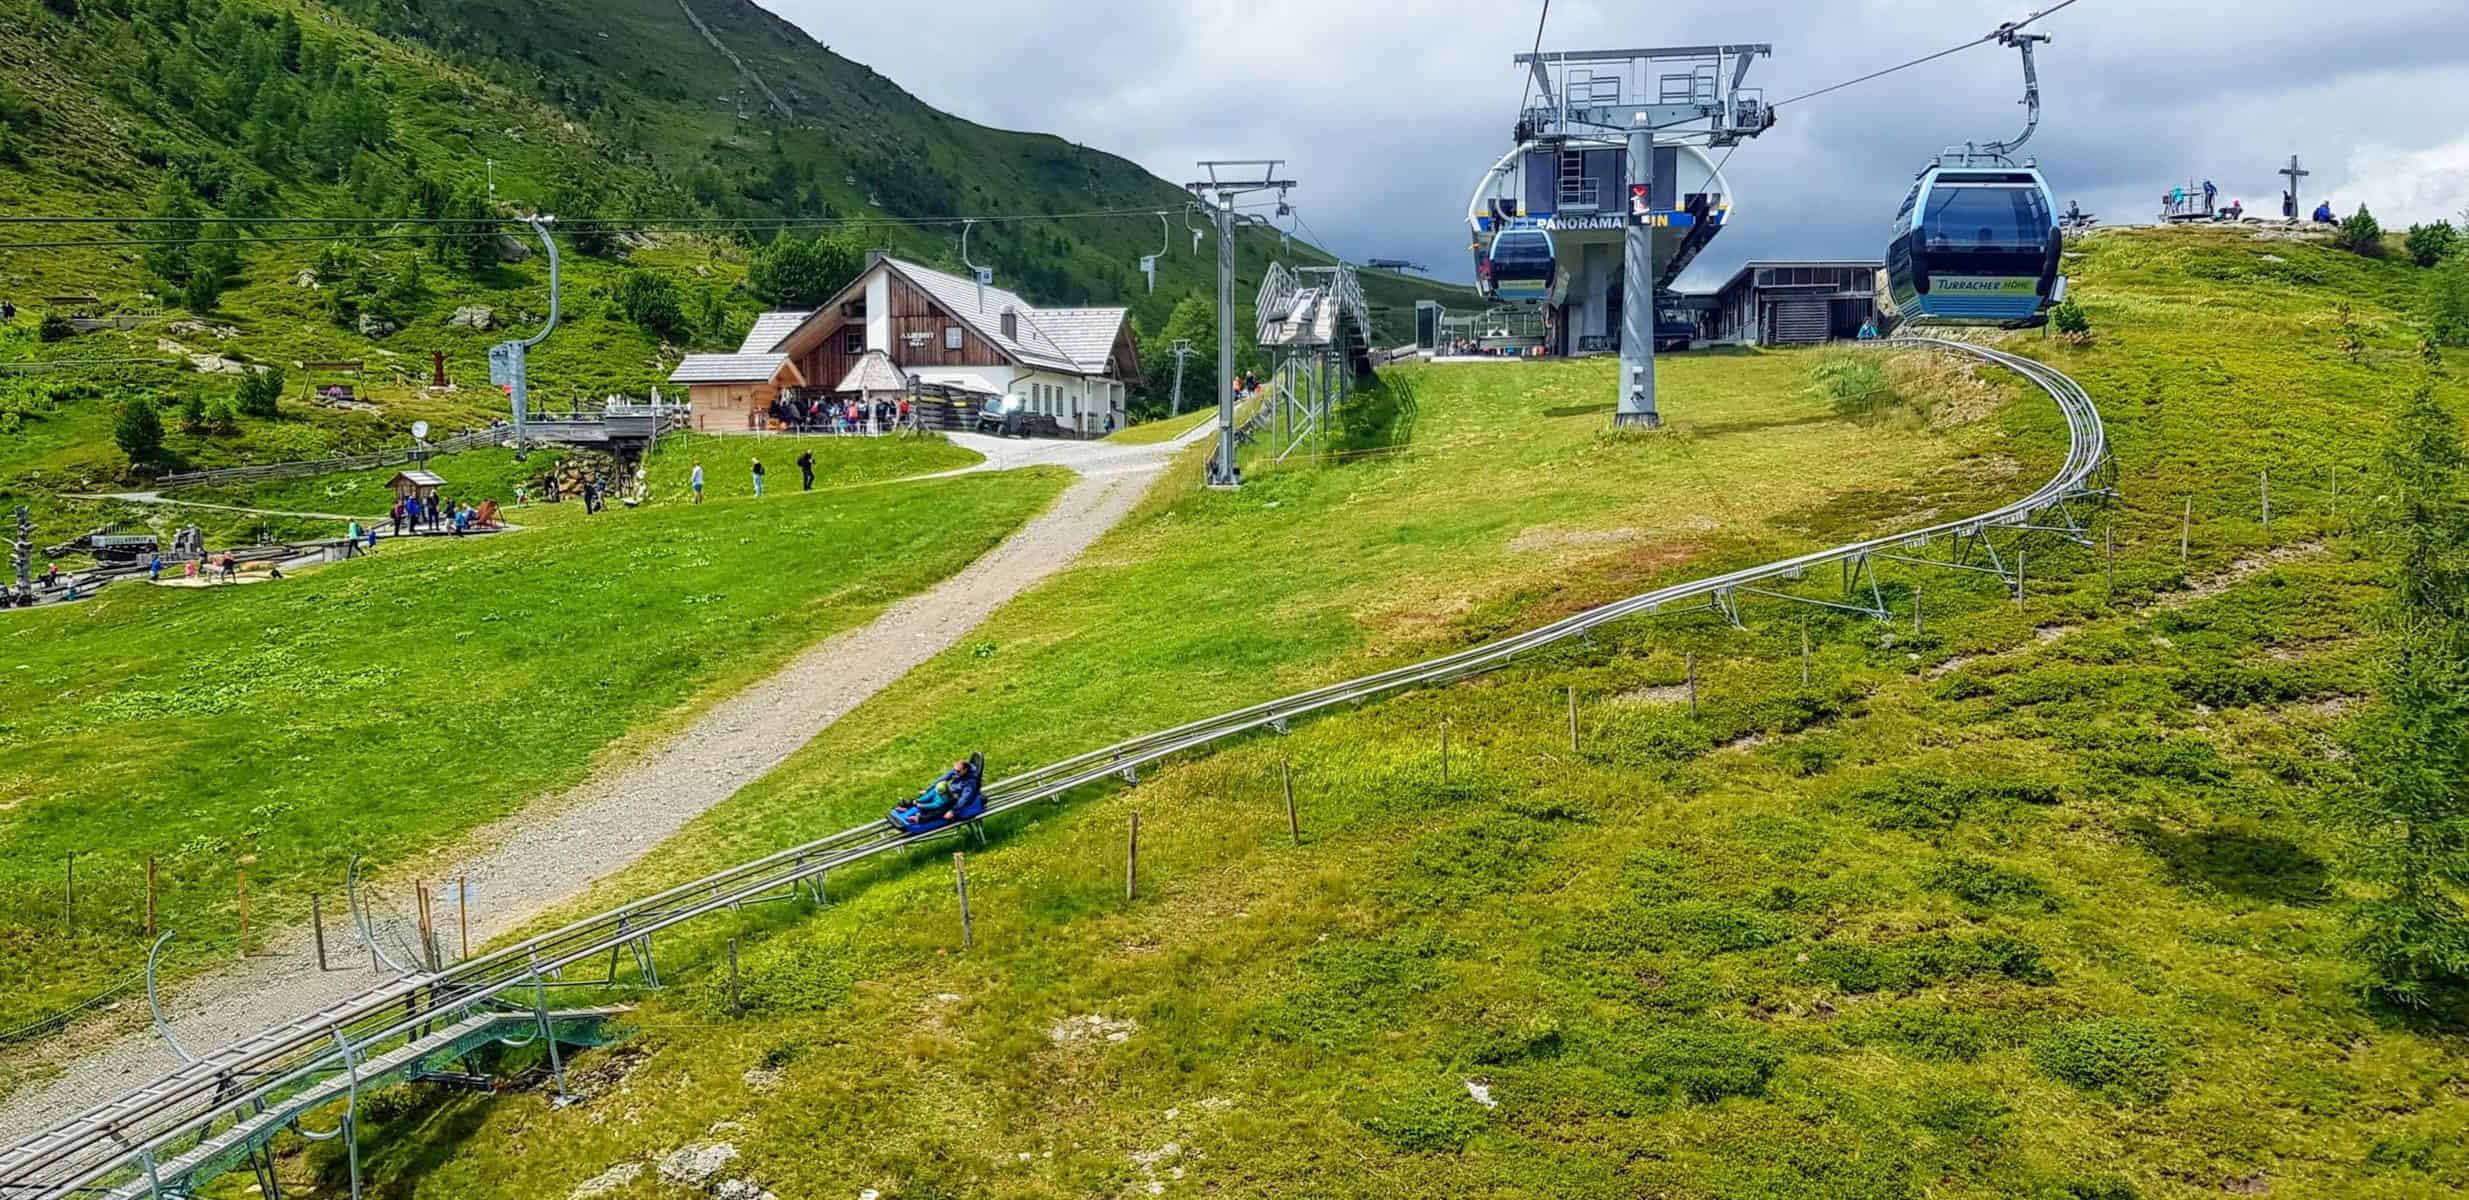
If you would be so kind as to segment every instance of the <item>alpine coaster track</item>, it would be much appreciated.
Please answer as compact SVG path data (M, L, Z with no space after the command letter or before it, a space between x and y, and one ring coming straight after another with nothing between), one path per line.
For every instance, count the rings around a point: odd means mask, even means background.
M620 955L632 955L648 985L658 986L650 938L695 918L748 904L796 899L809 887L820 898L827 872L920 842L876 822L730 868L434 972L412 971L331 1008L199 1055L140 1088L74 1115L0 1153L0 1197L186 1198L207 1176L232 1166L235 1141L262 1140L288 1124L286 1102L403 1047L474 1022L530 1014L556 1056L548 989L609 983ZM2035 360L1963 342L1913 336L1880 344L1966 355L2023 376L2055 400L2067 425L2070 447L2058 473L2028 495L1985 513L1662 588L1472 648L1236 710L1099 749L988 785L986 817L1027 807L1111 778L1131 779L1139 766L1339 706L1484 672L1615 622L1696 601L1737 624L1741 594L1807 600L1775 589L1820 567L1841 566L1848 602L1810 601L1883 618L1888 616L1872 567L1880 559L2010 575L1995 538L2051 534L2089 545L2073 505L2110 496L2113 466L2101 417L2089 395L2068 376ZM607 957L608 978L568 978L568 972ZM358 933L375 948L365 918Z

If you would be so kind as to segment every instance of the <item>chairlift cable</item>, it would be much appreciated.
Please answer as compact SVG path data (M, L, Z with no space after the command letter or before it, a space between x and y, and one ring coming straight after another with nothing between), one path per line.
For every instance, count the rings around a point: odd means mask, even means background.
M1172 211L1153 206L1054 213L1019 213L988 216L882 217L580 217L558 219L557 229L569 232L585 226L591 229L646 230L667 227L913 226L926 227L980 223L1015 223L1032 221L1161 216ZM520 217L456 218L390 217L291 217L200 215L196 217L12 215L0 217L0 226L35 225L237 225L324 226L357 228L399 226L492 228L525 221Z
M1542 0L1541 11L1538 19L1533 53L1539 57L1549 12L1550 0ZM1516 115L1517 119L1523 120L1527 101L1532 98L1533 72L1521 72L1523 79L1521 96Z
M2033 13L2021 20L1955 46L1897 65L1771 103L1768 108L1778 108L1848 88L1938 60L1981 45L1997 41L2001 34L2016 32L2043 18L2070 7L2080 0L2062 0L2053 7Z
M975 217L580 217L559 219L557 228L565 232L594 234L770 230L878 226L921 229L941 227L1090 219L1171 218L1172 210L1144 207L1053 213L1020 213ZM239 237L240 246L334 241L347 229L412 227L462 231L431 234L387 233L354 235L363 240L420 241L462 237L524 222L519 216L482 218L201 216L197 217L0 215L0 227L44 225L89 226L231 226L330 227L337 233ZM15 250L193 245L216 240L200 234L188 237L137 237L17 242L0 241L0 251ZM1238 211L1266 211L1272 204L1238 204Z

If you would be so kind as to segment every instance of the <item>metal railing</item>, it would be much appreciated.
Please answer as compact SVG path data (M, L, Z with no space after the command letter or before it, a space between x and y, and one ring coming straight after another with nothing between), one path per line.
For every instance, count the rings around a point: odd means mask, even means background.
M657 986L651 936L700 917L759 902L793 899L810 886L819 896L827 873L920 842L878 822L774 853L521 941L434 973L411 973L316 1014L205 1054L119 1098L83 1111L0 1153L0 1196L64 1197L105 1185L121 1196L168 1195L154 1167L266 1106L330 1076L352 1059L399 1045L495 1005L535 1006L544 988L567 983L565 971L607 957L612 982L620 955L632 955L647 984ZM1795 580L1824 565L1867 568L1873 558L1899 558L1940 538L1983 539L1989 530L2041 531L2034 517L2106 490L2097 482L2111 464L2105 429L2088 394L2064 374L2034 360L1961 342L1916 337L1879 343L1969 355L2022 374L2057 402L2069 430L2069 449L2057 474L2028 495L1984 513L1664 587L1465 650L1253 705L1108 746L998 781L987 788L987 817L1013 812L1109 779L1131 777L1139 766L1264 729L1284 730L1292 719L1401 691L1493 670L1611 623L1696 601L1735 617L1739 593L1782 595L1765 587Z

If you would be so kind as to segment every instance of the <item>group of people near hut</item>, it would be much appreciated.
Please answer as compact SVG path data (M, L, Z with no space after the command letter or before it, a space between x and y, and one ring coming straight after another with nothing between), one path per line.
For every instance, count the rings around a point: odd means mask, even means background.
M494 529L498 526L499 509L496 500L485 500L478 505L450 500L433 493L424 496L415 495L398 498L390 513L393 535L399 537L425 529L432 532L442 531L460 535L476 530Z
M785 396L773 403L771 417L789 431L834 433L844 435L892 432L908 424L911 418L911 404L905 399L878 398L868 402L853 398L842 400L826 395L808 399Z

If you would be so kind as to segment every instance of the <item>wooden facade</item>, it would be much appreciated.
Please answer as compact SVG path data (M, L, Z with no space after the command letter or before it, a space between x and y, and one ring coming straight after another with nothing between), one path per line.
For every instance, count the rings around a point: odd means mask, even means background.
M813 322L798 332L782 349L799 368L808 389L833 389L866 353L865 332L862 298L856 306L858 316L838 316Z
M769 426L769 411L784 389L803 386L808 380L802 373L794 359L766 382L695 383L687 386L695 427L699 431L723 432L762 429Z
M903 369L950 367L1004 367L1012 362L1001 349L938 305L931 296L895 272L888 278L890 344L884 348L894 363ZM850 300L799 330L780 349L797 363L810 389L833 389L866 353L867 308L863 288Z
M888 280L891 343L887 348L896 364L906 370L916 367L1000 367L1010 363L1003 351L936 304L932 297L895 271Z

